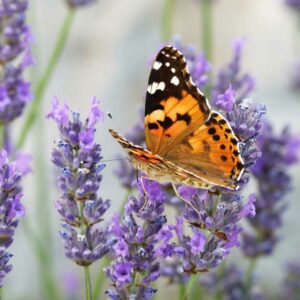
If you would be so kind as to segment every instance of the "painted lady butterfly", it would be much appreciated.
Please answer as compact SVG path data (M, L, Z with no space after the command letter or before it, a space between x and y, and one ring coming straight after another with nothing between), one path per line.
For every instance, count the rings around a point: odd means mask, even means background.
M150 178L160 182L171 182L175 188L174 183L181 184L209 190L214 186L219 186L234 190L238 188L238 182L244 170L244 165L239 149L239 141L232 130L228 121L219 113L212 110L206 98L193 82L190 76L185 58L178 50L171 46L167 46L160 50L153 64L149 80L146 97L145 116L144 120L145 128L146 149L131 143L110 128L112 135L128 153L129 159L134 167L144 172Z

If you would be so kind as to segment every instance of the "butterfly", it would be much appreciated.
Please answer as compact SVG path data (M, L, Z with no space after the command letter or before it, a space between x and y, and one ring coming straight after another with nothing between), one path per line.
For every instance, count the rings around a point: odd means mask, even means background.
M130 142L113 130L109 130L111 134L121 145L127 151L129 159L134 167L140 170L153 180L161 182L171 182L176 189L175 184L181 184L198 188L209 189L217 186L234 190L238 189L238 182L244 172L244 164L239 149L240 142L225 117L220 113L211 109L209 102L202 92L195 86L189 73L186 60L182 53L172 46L165 46L158 53L151 70L147 89L144 121L145 131L146 149Z

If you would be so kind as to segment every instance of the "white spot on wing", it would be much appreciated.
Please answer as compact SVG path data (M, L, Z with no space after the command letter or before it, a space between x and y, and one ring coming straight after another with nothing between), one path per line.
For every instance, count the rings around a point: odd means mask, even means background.
M167 62L164 64L168 67L171 65L169 64L171 63Z
M175 85L176 86L178 86L180 82L177 76L173 76L172 80L171 78L171 83Z
M171 72L174 73L176 72L175 68L171 68Z
M163 91L165 88L165 83L163 82L158 83L156 82L151 83L153 84L148 85L147 89L148 93L153 94L158 90L159 90Z
M153 65L153 69L158 70L162 65L162 63L158 61L155 61Z
M164 91L165 87L165 83L164 82L160 82L157 87L158 90Z

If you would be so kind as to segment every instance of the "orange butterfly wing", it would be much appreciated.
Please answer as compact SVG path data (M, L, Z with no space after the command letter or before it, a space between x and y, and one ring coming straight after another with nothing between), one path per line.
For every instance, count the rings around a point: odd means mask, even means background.
M182 140L206 121L210 112L210 108L207 99L194 84L190 77L185 59L181 53L173 47L168 46L161 49L156 58L150 74L146 97L145 120L145 133L147 149L153 153L163 156L171 149L181 142Z
M237 189L237 182L240 178L244 170L243 160L240 154L239 145L239 141L233 132L227 120L219 113L212 111L211 115L208 121L182 140L180 144L168 151L164 158L173 162L177 165L214 184L232 189Z

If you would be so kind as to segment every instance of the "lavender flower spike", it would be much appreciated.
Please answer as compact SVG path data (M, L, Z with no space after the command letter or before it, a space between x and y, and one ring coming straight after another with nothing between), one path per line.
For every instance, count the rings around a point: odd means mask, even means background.
M139 299L151 299L154 295L156 291L151 285L160 275L160 268L157 259L157 254L159 243L163 244L171 238L173 233L168 229L163 229L163 224L166 223L166 219L163 215L164 207L165 194L161 189L158 183L150 180L144 180L144 185L147 195L146 197L141 184L139 184L139 197L130 197L125 209L125 216L122 222L119 220L119 216L116 215L113 219L111 227L111 232L116 236L118 241L113 248L115 254L115 258L110 267L105 270L107 276L112 282L114 289L110 289L106 291L107 298L112 300ZM146 198L148 197L147 205L143 208Z
M67 3L71 8L75 8L89 5L96 2L96 0L66 0Z
M11 254L7 252L7 248L12 244L16 228L17 228L20 217L24 216L25 210L20 201L22 197L21 182L22 176L24 175L17 162L9 162L6 150L0 150L0 196L1 200L0 211L0 260L0 287L3 287L3 280L6 274L12 270L12 266L9 262Z
M300 136L294 136L289 132L288 128L284 128L279 135L274 134L273 128L269 124L265 124L262 134L258 140L262 155L252 169L253 174L257 182L258 189L256 205L256 214L255 218L251 218L250 223L252 227L251 233L243 232L243 250L245 255L252 257L257 257L263 255L267 255L272 253L278 240L277 231L282 225L282 215L286 207L284 200L286 195L291 189L291 178L288 173L290 167L297 163L300 157Z
M29 28L25 22L25 14L28 4L26 0L2 0L0 6L0 60L1 64L0 87L0 123L7 123L12 121L12 120L21 115L26 104L31 99L30 86L28 81L24 80L23 73L27 66L33 63L30 51L31 33Z
M60 170L58 178L58 184L62 193L60 198L56 203L56 207L63 221L61 235L64 241L65 251L66 256L74 261L79 265L87 266L99 259L109 251L111 244L107 239L107 230L99 228L99 224L102 220L105 213L110 206L110 200L103 200L97 196L102 178L101 172L105 166L101 162L101 146L94 141L95 126L104 116L98 105L98 100L94 98L89 116L84 123L81 122L79 113L72 112L72 119L70 119L70 108L66 105L60 106L57 99L53 99L53 107L48 117L53 119L57 123L60 133L60 140L57 141L56 146L52 153L52 161Z

